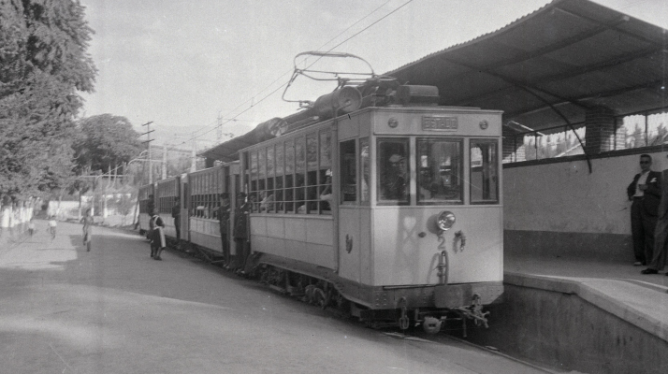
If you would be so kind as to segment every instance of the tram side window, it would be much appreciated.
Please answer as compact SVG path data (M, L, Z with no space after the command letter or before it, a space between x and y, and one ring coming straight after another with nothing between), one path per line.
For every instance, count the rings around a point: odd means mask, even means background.
M494 140L478 140L472 139L470 142L470 158L471 162L470 177L471 178L470 185L471 203L499 203L498 190L498 155L497 142Z
M295 138L295 184L294 195L296 210L297 214L306 214L305 197L305 174L306 168L305 161L305 140L303 137Z
M281 213L284 212L284 201L285 201L283 180L284 172L284 145L285 144L281 143L276 144L275 153L276 164L275 171L276 175L275 184L275 191L276 189L275 198L276 204L275 208L277 213Z
M331 215L332 187L332 173L331 169L332 165L331 161L332 153L332 133L328 130L324 130L320 132L319 157L319 180L318 195L320 211L320 214Z
M463 203L462 176L462 140L418 139L417 144L418 179L417 183L418 199L418 203Z
M285 203L285 209L286 213L295 213L294 194L294 171L295 153L294 142L291 138L285 141L285 197L284 195Z
M360 197L362 202L369 202L370 200L370 166L370 155L369 138L361 138L360 141L360 166L362 179L361 180L361 186Z
M341 174L340 181L341 203L357 202L357 182L356 184L357 172L356 168L357 162L355 140L340 142L340 156Z
M307 169L306 174L306 209L306 213L313 214L318 214L319 186L320 181L318 173L318 140L317 133L313 132L306 135L306 165Z
M409 203L409 188L410 184L409 177L408 153L409 145L407 139L379 139L377 148L378 152L378 162L377 166L378 174L378 201L384 203L404 204Z

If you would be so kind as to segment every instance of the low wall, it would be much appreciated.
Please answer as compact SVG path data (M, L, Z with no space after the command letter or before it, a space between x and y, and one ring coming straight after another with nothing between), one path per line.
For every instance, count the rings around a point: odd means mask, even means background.
M630 216L630 206L625 189L632 181L634 175L639 172L639 157L641 153L648 153L654 158L652 169L658 172L668 167L668 161L660 146L654 148L597 155L591 159L592 173L588 170L587 162L583 156L535 161L504 165L503 186L505 249L509 254L517 253L522 254L582 257L620 261L634 261L631 239Z
M599 297L572 281L546 280L524 275L506 274L503 303L489 307L489 329L480 328L468 329L468 340L486 346L496 347L500 352L516 357L548 365L556 369L567 371L574 370L591 374L622 374L633 373L664 374L668 365L668 330L665 325L620 306L611 300Z

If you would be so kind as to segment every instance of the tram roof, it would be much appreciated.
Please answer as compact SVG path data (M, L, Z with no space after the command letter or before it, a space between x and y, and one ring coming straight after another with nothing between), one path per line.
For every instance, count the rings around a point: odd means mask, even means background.
M572 124L583 122L586 109L601 105L612 108L616 114L622 115L662 108L667 105L665 84L668 68L667 30L587 0L555 0L549 4L496 31L467 42L433 53L385 74L416 85L435 85L439 87L440 105L470 106L503 110L505 122L513 121L536 130L567 124L553 108L562 113Z

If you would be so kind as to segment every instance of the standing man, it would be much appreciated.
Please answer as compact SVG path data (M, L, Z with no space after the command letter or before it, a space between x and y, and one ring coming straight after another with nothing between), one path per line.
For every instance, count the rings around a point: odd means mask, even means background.
M641 154L640 160L641 173L635 175L633 181L627 188L628 199L632 201L631 212L631 224L634 250L635 260L634 266L645 265L652 260L654 241L654 233L657 222L658 206L660 201L661 191L661 174L651 170L652 160L651 156L647 154Z
M661 197L658 212L658 219L655 231L655 238L652 257L647 259L648 261L646 269L641 271L642 274L656 274L664 268L666 264L668 253L667 240L668 242L668 188L661 188ZM664 169L661 175L661 181L668 181L668 169Z
M230 265L230 253L229 230L230 208L230 204L229 193L223 193L219 195L220 200L220 204L217 215L218 216L219 224L220 235L222 243L222 250L224 259L224 266L229 269Z
M239 193L237 197L237 204L235 209L234 226L233 234L235 243L237 261L236 262L236 267L239 272L243 272L245 265L246 258L248 255L248 221L251 208L251 203L246 201L246 193Z
M175 199L174 206L172 207L171 216L173 217L174 225L176 233L177 246L181 245L180 244L180 212L181 214L180 198L177 196Z

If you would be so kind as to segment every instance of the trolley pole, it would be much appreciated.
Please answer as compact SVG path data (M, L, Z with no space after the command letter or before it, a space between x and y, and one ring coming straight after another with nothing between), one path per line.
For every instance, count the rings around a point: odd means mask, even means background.
M152 156L151 151L150 142L154 140L155 139L151 139L150 133L154 132L156 130L152 130L151 131L150 126L153 122L154 121L150 121L142 125L142 127L144 126L148 126L147 130L148 131L140 135L147 135L147 140L142 142L142 144L147 144L149 165L149 184L152 184L153 178L152 171Z

